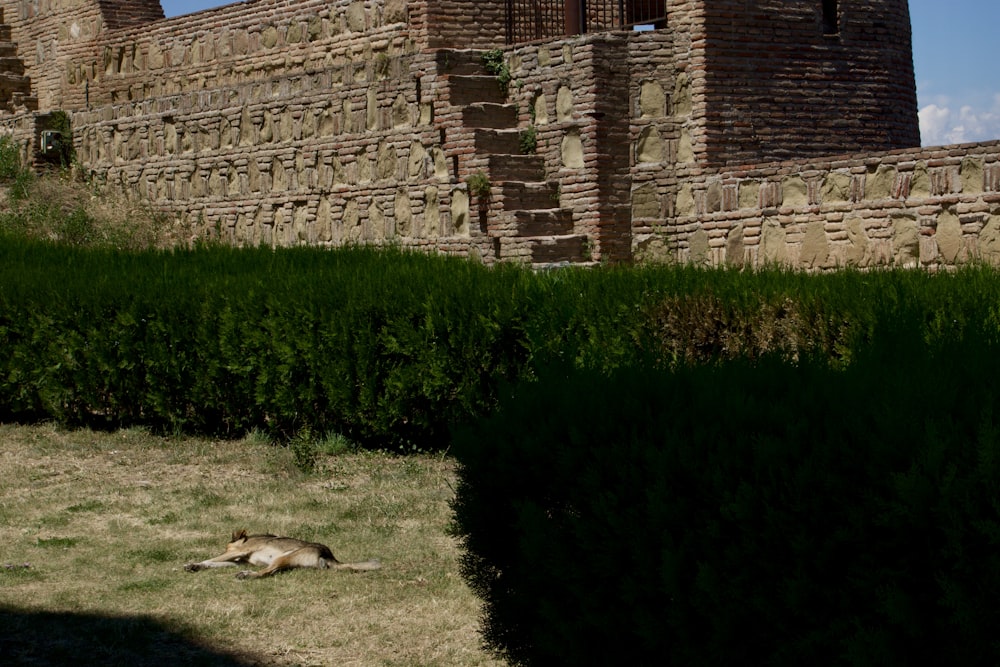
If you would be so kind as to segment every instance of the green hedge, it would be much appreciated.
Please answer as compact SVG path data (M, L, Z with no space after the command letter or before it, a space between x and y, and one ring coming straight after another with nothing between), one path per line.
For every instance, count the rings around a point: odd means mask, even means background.
M503 391L497 414L456 430L452 448L460 463L455 528L464 541L463 574L485 604L484 633L488 646L518 665L630 664L639 665L825 665L1000 664L1000 606L1000 396L994 388L1000 373L1000 346L967 336L964 344L929 347L915 337L898 338L860 353L847 369L834 370L826 360L804 359L794 365L773 357L664 371L624 368L608 373L565 368L541 373L540 380Z
M483 411L494 380L519 375L527 353L518 342L524 310L525 274L510 270L488 271L465 262L438 260L393 251L237 250L213 247L194 251L132 254L11 242L0 251L0 408L9 418L49 417L68 423L142 423L174 430L237 434L255 427L290 435L307 426L319 431L334 430L389 444L432 441L452 417Z
M117 426L143 424L168 430L236 435L257 427L288 437L306 428L315 433L337 431L368 444L401 447L443 447L448 423L489 410L499 381L529 376L538 359L568 355L588 364L613 365L638 353L643 313L620 307L613 271L595 284L579 273L537 275L516 266L485 267L471 262L387 249L236 249L212 246L189 251L127 253L108 249L83 249L3 238L0 251L0 419L55 419L63 423Z
M148 425L156 429L237 436L257 427L287 438L306 428L313 433L337 431L365 444L403 448L447 446L447 424L486 413L494 407L498 383L532 378L536 369L557 361L576 367L609 369L628 364L672 365L778 352L790 358L813 352L842 365L872 341L877 324L904 316L918 320L918 335L931 341L995 319L1000 285L995 270L975 269L933 277L915 272L856 273L810 276L777 271L747 273L667 267L566 270L538 273L508 265L490 268L466 261L386 249L236 249L218 246L172 251L124 252L106 248L78 248L0 236L0 420L54 419L63 423L108 426Z

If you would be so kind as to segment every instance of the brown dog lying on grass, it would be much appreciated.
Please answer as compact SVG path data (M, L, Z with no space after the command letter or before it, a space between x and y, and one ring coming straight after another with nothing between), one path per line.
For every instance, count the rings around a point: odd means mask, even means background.
M271 535L248 535L244 529L233 533L231 541L222 555L199 562L186 564L184 569L190 572L197 572L204 569L223 567L231 567L246 563L266 567L261 571L244 570L237 573L238 578L259 578L269 576L281 571L297 568L336 569L341 570L364 571L379 569L381 565L377 559L358 563L341 563L334 556L329 548L322 544Z

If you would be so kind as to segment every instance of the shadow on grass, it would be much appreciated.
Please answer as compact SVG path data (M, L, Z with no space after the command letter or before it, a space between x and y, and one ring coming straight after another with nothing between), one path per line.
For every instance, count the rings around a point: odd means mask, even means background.
M120 617L62 612L26 612L0 606L0 663L7 665L29 665L34 666L75 664L149 666L200 665L226 667L247 667L258 663L212 649L194 640L183 631L148 617Z

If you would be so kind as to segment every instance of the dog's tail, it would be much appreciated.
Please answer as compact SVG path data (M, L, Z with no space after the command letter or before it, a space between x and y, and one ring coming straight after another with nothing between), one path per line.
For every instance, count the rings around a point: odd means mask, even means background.
M376 559L372 559L364 562L348 563L343 563L337 562L331 566L335 569L341 570L362 571L368 571L380 569L381 565L380 561Z

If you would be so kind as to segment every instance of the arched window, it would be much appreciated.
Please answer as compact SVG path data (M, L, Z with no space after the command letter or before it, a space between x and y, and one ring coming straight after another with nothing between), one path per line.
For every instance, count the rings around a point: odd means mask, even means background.
M839 33L839 17L838 4L837 0L822 0L823 26L823 32L827 35L835 35Z

